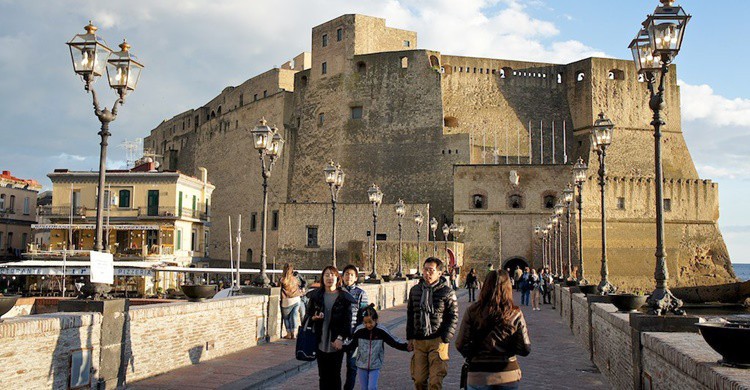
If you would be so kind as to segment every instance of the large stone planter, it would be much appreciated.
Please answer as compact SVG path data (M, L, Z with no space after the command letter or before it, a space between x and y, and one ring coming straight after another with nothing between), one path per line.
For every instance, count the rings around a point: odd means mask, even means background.
M598 293L597 285L579 285L579 288L580 292L586 295L594 295Z
M0 296L0 317L5 314L13 308L16 302L20 295L11 295L9 296ZM0 319L0 322L2 322L2 319Z
M212 297L216 294L217 290L217 285L185 285L181 285L181 289L191 302L199 302Z
M635 312L646 303L648 296L643 295L627 294L610 294L611 303L617 307L620 312Z
M702 336L712 349L721 354L723 359L719 361L719 363L746 369L750 368L750 321L739 321L733 322L732 321L725 323L715 323L711 322L695 324L699 327Z

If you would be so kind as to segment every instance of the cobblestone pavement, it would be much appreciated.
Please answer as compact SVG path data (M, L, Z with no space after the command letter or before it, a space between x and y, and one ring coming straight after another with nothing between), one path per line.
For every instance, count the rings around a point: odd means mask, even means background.
M569 328L563 323L559 314L548 305L543 305L542 311L532 311L530 307L523 307L532 343L532 350L530 356L518 358L524 375L521 387L531 389L610 389L594 364L590 362L587 351L576 342ZM388 347L379 383L380 389L409 389L413 387L409 371L410 354L393 349ZM306 371L266 387L273 390L314 388L318 380L317 367L311 364ZM449 373L444 382L444 389L459 389L460 369L463 360L452 343L449 367ZM468 304L468 297L463 291L459 296L461 317ZM393 328L393 333L401 338L405 338L405 322ZM398 312L405 316L405 306L387 311ZM520 303L520 297L517 293L513 299Z

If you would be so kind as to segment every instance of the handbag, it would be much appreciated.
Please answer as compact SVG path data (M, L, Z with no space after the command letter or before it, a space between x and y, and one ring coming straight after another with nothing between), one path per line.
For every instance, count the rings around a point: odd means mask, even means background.
M312 361L316 359L317 347L317 341L315 332L310 320L310 317L307 317L299 328L296 343L296 359L303 361Z

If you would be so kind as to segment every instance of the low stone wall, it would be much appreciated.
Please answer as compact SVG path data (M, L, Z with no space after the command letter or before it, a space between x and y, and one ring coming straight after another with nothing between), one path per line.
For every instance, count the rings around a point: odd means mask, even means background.
M69 380L71 353L77 350L90 349L92 370L98 370L99 354L100 350L99 345L102 315L95 313L57 313L7 319L0 323L0 375L1 387L7 389L67 389Z
M572 294L572 313L573 315L571 329L574 335L578 340L581 345L585 346L586 350L590 352L590 331L588 302L584 294L578 293Z
M572 308L571 305L571 295L569 287L562 287L560 296L561 296L560 310L563 321L566 324L570 327L570 321Z
M268 296L238 296L224 299L210 300L199 303L191 303L187 302L139 306L131 308L129 314L130 321L126 330L126 356L131 356L127 368L127 381L133 381L149 377L255 346L264 335L258 330L266 321Z
M624 313L618 313L616 307L607 303L593 303L591 307L593 361L604 375L611 386L616 389L631 389L633 385L633 364L631 334L628 315Z

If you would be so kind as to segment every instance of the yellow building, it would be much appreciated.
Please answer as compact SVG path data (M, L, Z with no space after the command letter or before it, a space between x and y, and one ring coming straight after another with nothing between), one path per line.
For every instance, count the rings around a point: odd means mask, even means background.
M179 289L181 275L171 272L158 272L158 267L171 266L187 267L208 259L209 251L211 195L215 187L208 182L206 169L200 169L202 178L191 177L175 171L157 171L155 163L149 158L144 158L134 169L107 171L106 178L103 235L104 250L114 255L116 274L115 291L126 290L148 295L171 288ZM48 175L52 182L52 204L41 209L51 223L34 225L36 229L50 231L49 247L35 248L24 255L29 260L60 260L64 248L68 259L73 263L88 258L88 252L94 248L98 181L98 172L74 171L58 169ZM66 275L76 275L75 269L70 269Z
M0 260L18 258L28 245L33 242L30 226L36 221L36 208L37 194L41 187L35 180L25 180L12 176L11 171L3 171L0 175Z

